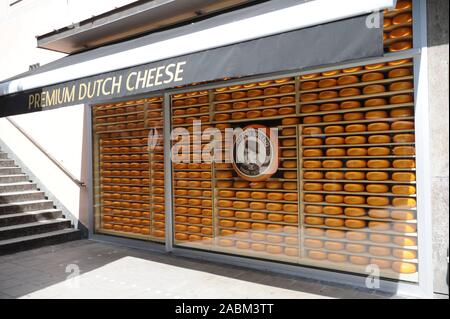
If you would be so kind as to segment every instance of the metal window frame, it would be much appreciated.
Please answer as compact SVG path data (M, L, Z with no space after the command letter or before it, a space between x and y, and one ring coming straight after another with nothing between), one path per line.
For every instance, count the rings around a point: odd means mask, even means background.
M381 279L379 291L426 298L431 298L433 294L432 233L431 200L431 164L429 158L429 131L428 88L426 0L413 0L413 49L394 53L387 53L381 57L356 60L346 63L332 64L318 68L311 68L287 72L276 72L269 75L261 75L248 77L243 80L233 80L225 81L226 85L240 84L271 79L278 77L296 76L313 72L321 72L335 69L388 61L406 58L414 58L416 147L417 151L416 163L417 187L418 221L419 283L399 282L387 279ZM170 96L177 93L210 89L219 86L225 82L216 82L212 84L201 85L190 88L173 89L160 92L164 94L164 142L166 226L166 240L164 246L159 243L93 233L94 219L93 166L91 105L85 104L85 116L87 116L90 159L88 166L90 179L89 184L89 238L95 240L160 252L172 253L175 255L222 263L319 280L349 285L366 289L365 281L366 277L360 274L341 272L332 269L316 268L299 264L286 264L274 261L257 259L241 256L177 246L173 244L173 200L170 140L171 125Z

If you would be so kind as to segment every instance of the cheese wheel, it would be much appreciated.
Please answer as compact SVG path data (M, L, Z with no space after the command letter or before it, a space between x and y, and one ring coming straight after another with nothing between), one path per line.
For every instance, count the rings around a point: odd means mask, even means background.
M308 253L308 257L312 259L319 260L323 260L327 259L327 254L323 252L319 251L309 250Z
M265 117L269 117L277 115L278 113L276 109L266 109L262 111L262 116Z
M238 221L235 223L235 227L237 228L244 229L250 229L252 224L250 222L242 221Z
M367 70L374 70L382 68L387 65L384 63L376 63L374 64L370 64L365 66L364 68ZM386 18L384 19L384 23L388 22L388 26L389 24L390 19ZM385 26L386 28L386 25Z
M266 230L266 224L262 223L252 223L251 227L253 231L254 230L258 231L261 230Z
M417 257L417 252L413 250L399 249L393 249L392 252L393 256L399 259L416 259Z
M346 204L353 205L358 205L365 204L365 197L363 196L346 196L344 197L344 201Z
M298 199L298 194L296 193L284 193L283 198L284 200L289 201L297 201Z
M387 185L381 184L369 184L367 185L366 186L366 191L370 193L386 193L389 191L389 187Z
M337 83L339 85L347 85L357 83L359 82L359 78L357 76L353 75L346 75L338 78Z
M371 258L370 260L370 264L372 264L376 265L381 269L388 269L392 267L392 262L388 260L376 258Z
M405 12L407 13L402 13L395 16L394 17L392 20L392 22L394 25L411 23L412 21L412 14L409 12Z
M414 186L406 185L393 185L392 188L392 192L393 194L408 195L412 195L416 193L416 189Z
M408 108L400 108L394 109L390 111L390 116L395 118L402 117L409 117L413 116L413 110L414 109L406 107Z
M326 156L345 156L346 154L346 153L345 149L341 148L328 148L326 151Z
M272 203L269 203L266 205L266 204L262 202L251 202L249 206L250 206L251 209L259 210L263 210L266 209L266 206L270 206L268 205ZM282 205L280 204L279 204L280 206ZM270 207L272 207L271 205ZM268 210L268 207L267 208Z
M362 76L361 79L364 82L376 81L384 79L384 74L380 72L370 72L372 73L367 73Z
M370 261L368 257L360 256L349 256L349 260L352 264L359 265L365 265L369 264Z
M391 141L391 139L389 135L370 135L368 139L369 144L383 144L390 143Z
M390 45L389 50L391 52L396 52L405 50L413 48L412 47L412 41L399 41L401 42L396 42Z
M412 146L398 146L393 148L393 154L398 155L415 155L415 148Z
M378 122L374 123L370 123L367 127L368 131L385 131L390 129L390 127L388 123Z
M387 256L391 255L392 251L391 249L387 247L375 246L370 246L368 250L369 253L375 256Z
M353 217L358 217L365 216L366 214L365 209L356 207L347 207L344 209L344 213L346 216Z
M367 163L366 162L365 160L348 160L346 163L346 167L349 168L365 168Z
M364 107L368 107L383 106L387 104L387 103L386 99L382 98L372 98L374 99L369 99L364 102Z
M288 190L296 190L297 188L297 183L295 182L284 182L283 185L283 189ZM276 188L280 188L278 187L273 187ZM266 187L270 188L269 186Z
M345 129L346 132L362 132L366 131L367 128L366 125L362 124L351 124L346 126Z
M312 239L307 238L307 239L304 240L304 243L305 247L312 248L322 248L324 246L324 242L322 240Z
M392 96L389 100L390 104L400 104L409 103L413 101L413 99L412 95L408 94L400 94L402 95L398 95Z
M303 173L303 178L307 180L322 179L323 177L323 173L321 172L307 171Z
M367 239L367 233L354 231L347 231L346 233L346 237L348 240L355 241L363 241Z
M398 159L393 161L393 167L396 168L415 168L415 161L410 159Z
M315 135L323 133L321 127L304 127L303 130L303 134L306 135Z
M344 226L344 219L332 218L326 218L324 221L325 225L331 227L340 227Z
M305 149L303 152L303 156L306 157L319 157L323 155L323 153L321 149Z
M303 105L301 108L301 112L304 113L310 113L319 111L320 108L319 105Z
M412 198L394 198L392 201L393 206L395 207L408 208L412 208L416 207L416 200Z
M329 137L325 139L325 144L330 145L335 145L344 144L345 140L343 137Z
M346 247L345 246L344 244L340 242L326 241L324 245L325 248L329 250L337 251L342 250Z
M328 228L325 232L326 237L331 238L337 239L341 239L345 238L346 232L341 230L329 229Z
M401 223L394 223L393 226L393 230L397 232L404 233L413 233L417 231L417 227L415 224Z
M413 83L410 81L401 81L399 82L395 82L391 84L390 83L389 90L391 91L395 91L408 90L413 88Z
M343 133L344 131L344 127L342 126L336 125L332 125L334 126L326 126L324 130L324 131L326 134L337 133Z
M379 243L389 243L391 240L391 236L383 234L373 233L374 234L370 234L369 238L372 242Z
M235 217L238 218L242 219L246 219L250 218L250 212L238 211L235 212Z
M392 174L392 179L395 181L406 182L415 181L416 179L415 174L410 172L396 172Z
M340 108L338 103L324 103L320 105L320 111L329 111L338 110Z
M395 236L393 237L393 241L396 245L403 246L415 246L417 245L417 241L415 237L407 236Z
M325 201L328 203L343 203L344 201L344 196L340 195L326 195L325 197Z
M288 256L298 256L299 252L297 248L289 247L285 247L284 250L284 254Z
M251 198L256 199L265 199L267 198L267 194L264 192L251 192L250 195Z
M366 156L367 154L367 149L363 148L348 148L346 152L346 155L351 156Z
M344 176L344 172L343 172L330 171L325 173L325 178L331 180L337 180L344 179L345 175Z
M343 101L345 102L341 102L340 107L342 109L346 109L359 108L363 105L360 104L362 103L358 101Z
M387 118L388 117L388 113L385 111L370 111L365 113L365 117L366 119L370 119Z
M342 215L343 213L343 208L338 206L327 206L323 207L323 213L329 215Z
M389 148L385 147L371 147L367 149L367 154L370 156L385 156L390 155L391 150ZM371 162L370 160L370 165L376 165L371 167L390 167L390 163L389 162L373 160ZM382 166L377 166L377 165L381 165Z
M381 93L386 91L386 89L384 85L376 84L372 85L369 85L364 87L363 90L363 94L367 95L372 94L376 94Z
M348 219L346 219L345 222L345 226L348 228L358 229L365 228L366 226L366 222L362 220Z
M318 237L322 237L324 235L325 231L323 229L317 228L313 228L309 227L305 229L305 234L309 236Z
M329 115L324 115L322 119L323 122L338 122L342 120L342 115L340 114L327 114Z
M339 160L325 160L322 162L322 166L325 168L341 168L343 166L343 162Z
M283 211L288 212L298 212L298 205L294 204L284 204L283 207Z
M339 96L342 97L357 96L361 94L361 92L359 88L344 88L339 91Z
M361 244L356 244L350 243L345 245L345 250L351 253L362 253L366 252L367 247L366 246Z
M296 135L296 128L283 128L281 134L283 136L289 136Z
M386 172L367 172L366 176L367 180L376 181L384 181L389 179L389 174Z
M367 162L367 166L370 168L389 168L391 165L390 161L381 159L376 159L374 160L370 160Z
M411 263L403 262L398 262L396 261L392 263L392 269L397 272L400 273L410 274L418 272L417 271L417 267L415 264Z
M348 258L347 255L334 253L328 253L327 258L329 261L334 262L341 263L347 261Z
M299 124L300 122L301 121L297 118L286 118L282 119L282 125L290 125Z
M366 175L364 172L345 172L345 179L350 180L361 180L365 179Z
M323 208L322 206L306 205L305 205L304 209L305 213L312 214L321 214L323 210Z
M303 123L306 124L313 124L322 122L322 120L321 116L307 116L303 118Z
M281 225L275 224L268 224L267 227L267 231L274 232L281 232L283 231L283 227ZM290 226L286 226L284 227L288 227ZM296 231L297 233L297 230Z
M297 179L297 171L287 171L283 172L283 178L286 179Z
M365 189L364 185L362 184L344 184L344 190L347 192L363 192Z
M347 121L353 121L360 120L364 119L364 113L360 112L352 112L348 113L345 113L344 116L344 120Z
M337 85L337 80L333 78L328 78L320 80L318 84L320 88L323 88L335 86Z
M236 193L236 197L239 198L245 198L243 199L250 197L250 192L248 191L239 191L237 192Z
M323 91L319 93L319 99L322 100L332 99L338 97L338 93L335 91Z
M321 73L323 77L324 76L331 76L336 75L340 73L340 70L329 70L331 71L326 71Z
M410 130L414 129L414 122L412 121L396 121L391 124L391 129L394 130Z
M298 216L296 215L284 215L283 220L284 222L291 223L298 223Z
M264 251L266 250L266 246L265 244L255 243L251 243L251 249L257 251Z
M301 94L300 98L302 102L306 102L313 101L317 100L319 96L318 95L317 93L305 93Z
M323 190L326 191L330 192L337 191L341 191L343 189L342 184L336 183L327 183L323 184Z
M232 187L233 182L231 181L216 181L216 186L219 188L223 188Z
M385 231L390 229L390 223L386 222L370 221L368 224L369 229L379 231Z
M309 225L323 225L324 223L324 218L318 217L314 217L308 216L304 218L304 222Z
M316 81L308 81L301 83L300 87L302 91L303 90L309 90L314 89L318 87L318 82Z

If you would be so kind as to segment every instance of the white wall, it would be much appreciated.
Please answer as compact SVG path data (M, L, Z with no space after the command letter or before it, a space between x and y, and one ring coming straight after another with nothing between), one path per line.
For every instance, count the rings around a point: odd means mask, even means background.
M135 1L136 0L23 0L14 5L10 6L13 0L0 0L0 81L28 70L31 64L39 63L43 65L65 56L63 54L37 48L35 35L41 35L99 14ZM55 110L17 116L12 117L17 123L78 179L86 182L87 154L86 136L87 132L84 128L84 105L78 105ZM86 189L81 189L15 128L5 119L0 119L0 140L12 150L15 154L42 183L69 212L87 227L87 193Z

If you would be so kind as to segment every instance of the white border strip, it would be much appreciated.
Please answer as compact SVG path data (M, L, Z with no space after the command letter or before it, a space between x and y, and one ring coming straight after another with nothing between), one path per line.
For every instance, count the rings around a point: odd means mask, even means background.
M363 14L389 7L394 7L395 0L368 0L364 1L356 0L315 0L275 11L196 32L121 52L37 74L28 76L0 84L0 96L54 84L129 67L161 60L200 51L219 47L303 28Z

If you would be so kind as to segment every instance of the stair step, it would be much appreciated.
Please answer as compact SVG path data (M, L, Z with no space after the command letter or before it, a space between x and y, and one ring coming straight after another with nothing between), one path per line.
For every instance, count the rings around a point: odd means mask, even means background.
M0 159L8 159L8 154L3 152L0 152Z
M0 240L0 255L8 254L8 253L26 250L40 247L48 245L52 245L61 243L69 241L81 239L81 231L70 228L46 233L16 238L4 240Z
M30 191L14 192L0 194L0 204L14 203L18 202L22 202L36 200L41 200L45 199L45 193L41 191L33 190Z
M8 159L0 159L0 167L14 167L15 165L14 160Z
M25 182L28 181L28 176L24 174L14 174L10 175L0 175L0 184L11 183Z
M2 193L7 193L25 191L37 190L37 186L35 183L25 182L20 182L18 183L14 183L0 184L0 197Z
M19 213L4 215L0 215L0 227L4 227L9 226L21 224L30 223L48 220L62 218L63 215L61 210L55 209L44 210L32 211L23 213Z
M38 200L34 201L27 201L14 203L4 204L0 204L0 215L4 215L17 213L33 211L49 209L53 209L54 205L52 201L50 200Z
M21 174L22 172L21 168L17 167L0 167L0 175L8 175Z
M0 241L8 239L40 234L70 228L71 224L70 220L63 219L47 220L36 222L3 227L0 228Z

